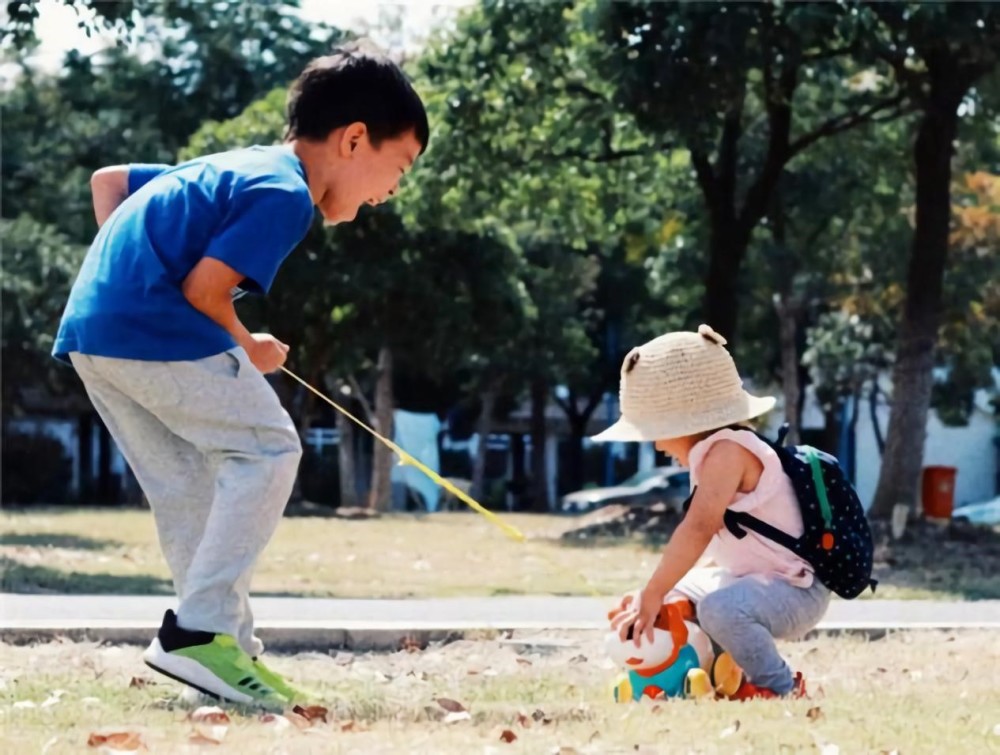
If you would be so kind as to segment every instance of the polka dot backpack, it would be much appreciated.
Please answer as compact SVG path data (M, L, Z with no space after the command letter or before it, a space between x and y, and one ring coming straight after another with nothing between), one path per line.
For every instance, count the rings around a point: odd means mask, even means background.
M745 537L747 528L779 544L800 556L814 567L816 577L826 586L842 598L853 599L870 587L874 591L877 582L871 578L873 555L873 538L864 510L855 490L846 478L836 458L808 445L785 446L783 442L788 429L787 423L781 429L775 442L758 433L754 433L776 452L798 498L804 523L804 534L797 539L745 512L725 511L724 522L730 532L739 538Z

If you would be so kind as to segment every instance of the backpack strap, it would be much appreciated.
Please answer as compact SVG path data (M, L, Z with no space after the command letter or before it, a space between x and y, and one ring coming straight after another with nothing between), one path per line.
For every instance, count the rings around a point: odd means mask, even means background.
M732 534L740 540L747 535L745 530L750 530L786 548L794 553L798 553L798 539L745 512L737 512L727 509L723 517L725 525Z
M798 552L798 540L784 532L761 520L745 512L735 512L727 508L724 513L723 518L724 524L731 534L738 539L743 539L747 534L746 530L751 530L794 552ZM697 489L697 485L689 497L685 501L682 508L683 514L687 514Z
M832 529L832 513L827 494L826 487L818 457L813 449L808 448L806 455L808 459L824 525L825 531L829 533Z
M745 512L735 512L727 508L723 518L725 526L734 537L741 539L747 535L746 530L750 530L780 545L793 552L798 553L798 539ZM784 423L779 431L777 441L773 440L762 434L750 428L737 425L729 426L731 430L747 432L751 433L776 452L783 469L787 473L785 453L788 453L783 444L789 428L788 423Z

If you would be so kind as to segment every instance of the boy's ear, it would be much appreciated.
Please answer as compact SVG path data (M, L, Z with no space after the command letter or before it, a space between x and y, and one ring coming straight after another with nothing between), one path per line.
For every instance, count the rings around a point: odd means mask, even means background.
M367 127L365 123L361 122L354 122L345 127L340 140L339 151L342 157L348 157L355 152L358 146L367 135Z

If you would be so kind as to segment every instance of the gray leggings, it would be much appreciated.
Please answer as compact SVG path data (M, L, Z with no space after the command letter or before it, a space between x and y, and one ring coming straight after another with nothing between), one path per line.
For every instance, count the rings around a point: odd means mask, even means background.
M800 637L818 624L827 610L831 596L830 591L817 580L808 588L796 587L778 578L764 580L754 576L736 577L717 567L693 569L675 588L675 592L683 594L695 603L698 622L704 631L740 665L754 684L770 689L779 694L789 693L794 685L792 670L778 652L774 640Z
M253 620L249 604L249 587L254 565L279 524L297 472L302 449L296 429L263 375L251 364L243 349L238 348L197 361L156 362L96 357L73 353L69 356L95 406L135 474L152 507L161 546L179 599L178 622L184 628L233 635L247 652L255 656L263 647L253 633Z

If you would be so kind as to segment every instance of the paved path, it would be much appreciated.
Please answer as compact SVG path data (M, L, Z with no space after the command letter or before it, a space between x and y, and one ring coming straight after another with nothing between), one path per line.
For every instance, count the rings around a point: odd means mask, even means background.
M566 597L522 596L510 597L395 600L373 600L254 597L253 602L257 625L263 638L273 647L396 647L407 636L425 641L455 637L484 630L530 632L577 630L599 630L607 626L604 616L613 599ZM0 639L17 642L60 636L144 643L155 631L165 610L176 605L170 596L117 596L0 594ZM873 600L835 601L817 630L823 632L854 631L878 634L893 630L922 629L988 629L1000 631L1000 601L954 602Z

